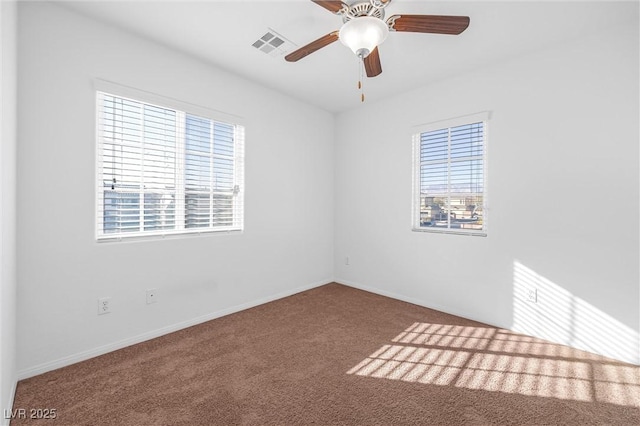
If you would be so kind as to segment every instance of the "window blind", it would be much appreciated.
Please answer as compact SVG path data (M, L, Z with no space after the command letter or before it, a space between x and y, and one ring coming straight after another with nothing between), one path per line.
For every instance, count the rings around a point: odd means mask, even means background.
M414 201L415 211L414 229L477 234L483 235L486 230L485 209L486 194L485 181L485 122L481 121L421 132L414 136L414 171L416 178Z
M174 109L151 104L98 91L97 150L98 173L97 204L97 238L104 239L146 235L163 235L181 233L242 229L243 222L242 188L243 184L244 132L242 126L220 122Z

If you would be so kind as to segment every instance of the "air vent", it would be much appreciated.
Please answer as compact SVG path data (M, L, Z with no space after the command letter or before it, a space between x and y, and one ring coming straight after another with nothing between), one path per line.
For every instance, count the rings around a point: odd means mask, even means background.
M252 46L270 56L277 57L282 56L291 51L295 44L275 31L269 28L266 33L252 44Z

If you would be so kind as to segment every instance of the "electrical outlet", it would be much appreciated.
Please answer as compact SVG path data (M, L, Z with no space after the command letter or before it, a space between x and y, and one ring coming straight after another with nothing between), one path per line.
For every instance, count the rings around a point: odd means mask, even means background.
M527 289L527 301L533 303L537 303L537 289L535 288L529 288L531 289Z
M98 315L106 314L111 312L110 303L111 298L109 297L105 297L103 298L99 298L98 301Z
M147 289L146 292L146 303L149 304L156 303L157 301L157 289L153 288L155 289Z
M350 265L350 259L347 255L347 257L345 257L345 265L348 265L346 266Z

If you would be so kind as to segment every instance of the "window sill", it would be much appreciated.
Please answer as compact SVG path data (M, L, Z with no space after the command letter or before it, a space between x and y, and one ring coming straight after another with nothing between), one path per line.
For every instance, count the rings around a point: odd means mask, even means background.
M97 243L128 242L155 240L161 240L185 238L189 238L201 236L227 234L242 234L244 229L238 228L225 228L223 229L211 229L203 230L183 231L159 233L133 233L125 235L101 235L95 238Z
M486 231L478 231L470 230L466 231L460 230L454 229L456 230L444 229L440 228L440 229L436 228L418 227L420 228L413 227L412 230L414 232L437 233L444 234L448 234L470 236L475 236L486 237L487 235Z

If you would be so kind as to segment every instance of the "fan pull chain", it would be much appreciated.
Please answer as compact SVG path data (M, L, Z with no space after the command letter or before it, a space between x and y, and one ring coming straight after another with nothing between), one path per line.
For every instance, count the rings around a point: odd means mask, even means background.
M359 89L361 93L360 94L361 102L364 102L365 98L364 93L363 83L364 79L364 74L363 70L364 70L363 58L359 56L358 57L359 68L359 72L358 89Z

